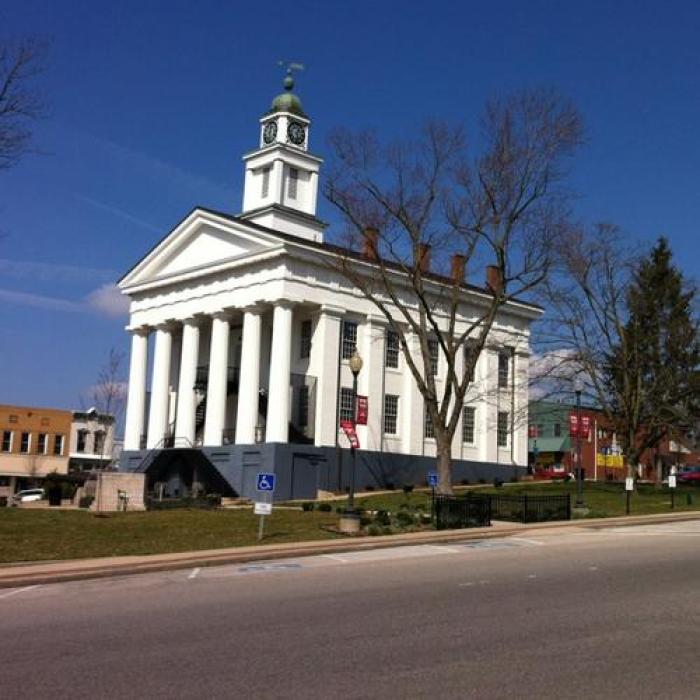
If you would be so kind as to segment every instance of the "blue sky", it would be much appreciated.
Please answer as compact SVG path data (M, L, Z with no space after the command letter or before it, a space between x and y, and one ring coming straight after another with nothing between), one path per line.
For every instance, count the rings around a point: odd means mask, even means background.
M700 219L697 166L700 162L700 10L694 2L515 2L326 2L311 0L252 2L134 2L5 0L0 9L0 33L4 38L37 34L52 37L46 71L39 82L52 111L35 129L37 152L12 170L0 172L0 402L73 408L95 379L111 347L129 350L124 318L108 288L196 204L239 213L243 171L240 156L257 145L259 118L281 86L278 58L305 62L297 90L312 121L311 150L323 156L327 132L336 127L375 127L384 135L407 134L428 117L443 117L475 129L485 98L523 87L551 85L574 100L583 114L588 134L572 174L578 216L589 221L613 221L644 243L665 232L685 274L698 278L697 223ZM321 218L333 219L327 204L321 204Z

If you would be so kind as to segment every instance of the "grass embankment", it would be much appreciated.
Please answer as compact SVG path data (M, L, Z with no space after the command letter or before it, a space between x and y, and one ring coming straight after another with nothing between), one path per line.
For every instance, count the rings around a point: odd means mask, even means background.
M253 515L251 510L214 510L192 509L108 514L99 516L85 511L54 511L47 509L0 509L0 562L33 561L179 552L243 546L257 544L258 517ZM325 539L338 536L322 528L338 522L336 513L307 512L276 508L271 516L266 516L263 544Z
M251 508L243 510L174 510L111 514L98 516L85 511L56 511L48 509L0 509L0 563L178 552L252 545L257 543L258 517L254 516ZM331 512L291 510L276 508L271 516L266 517L264 544L333 538L338 536L325 528L338 523L336 508L344 506L345 501L333 501ZM625 515L625 493L620 484L587 484L584 493L586 505L590 508L589 518ZM420 491L407 494L398 491L356 498L357 507L366 510L386 510L396 513L404 503L414 509L430 510L430 492ZM669 490L641 485L632 496L631 514L635 515L671 512ZM527 494L570 493L575 498L576 484L517 483L497 489L490 487L469 487L480 493ZM676 492L676 512L700 510L700 488L678 488ZM466 488L458 488L457 493L463 493ZM687 503L689 493L694 501Z

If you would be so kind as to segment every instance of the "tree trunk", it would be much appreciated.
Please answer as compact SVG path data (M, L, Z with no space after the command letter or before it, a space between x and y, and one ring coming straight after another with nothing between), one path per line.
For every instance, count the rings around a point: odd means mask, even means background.
M448 495L453 495L452 480L452 471L451 442L444 437L438 437L436 434L437 458L437 469L439 480L437 494Z

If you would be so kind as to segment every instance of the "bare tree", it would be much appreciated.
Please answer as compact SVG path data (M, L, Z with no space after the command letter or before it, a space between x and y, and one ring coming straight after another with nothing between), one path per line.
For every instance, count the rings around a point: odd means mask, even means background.
M658 446L662 439L685 434L697 420L698 392L698 350L697 328L687 311L694 292L681 293L682 278L678 272L662 265L661 274L656 274L657 288L639 277L639 271L649 267L614 225L600 224L591 232L578 230L563 238L557 249L557 270L540 290L548 311L539 339L540 346L549 357L547 382L554 393L570 393L574 381L578 381L584 395L602 409L618 437L626 459L628 474L632 476L644 450ZM648 313L637 313L641 293Z
M47 45L45 41L30 38L15 42L0 42L0 170L9 168L17 164L21 157L28 152L31 139L30 123L44 115L45 105L34 84L34 80L42 71Z
M427 124L416 142L381 145L372 133L337 132L332 139L334 162L325 187L326 198L340 210L347 225L345 248L339 248L336 268L380 311L399 340L401 352L421 394L435 434L440 493L452 492L451 444L479 355L486 345L499 310L542 282L548 274L550 241L568 226L567 192L562 188L564 162L581 140L582 128L577 109L551 91L538 90L518 94L506 100L488 102L483 119L483 153L470 159L462 130L434 122ZM464 270L491 265L486 288L464 284ZM448 369L444 383L439 388L432 370L436 345ZM364 251L360 255L349 253L347 248Z
M104 427L104 434L100 451L100 464L102 464L110 425L113 426L113 435L121 421L125 409L126 391L126 385L123 377L125 356L124 352L111 348L106 362L99 371L97 382L94 386L92 398L100 420Z

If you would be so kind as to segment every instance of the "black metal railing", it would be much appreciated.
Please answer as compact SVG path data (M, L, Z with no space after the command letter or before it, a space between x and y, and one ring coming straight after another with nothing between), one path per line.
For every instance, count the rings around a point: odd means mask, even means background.
M466 497L458 496L436 495L434 503L434 509L436 524L436 529L453 529L490 526L491 522L490 502L487 496Z
M533 494L489 494L491 517L495 520L503 520L528 523L571 519L571 502L569 494L553 494L549 495Z
M197 367L194 389L201 392L206 391L207 389L209 373L209 365L202 365ZM240 367L228 366L227 371L227 393L236 393L238 390Z

